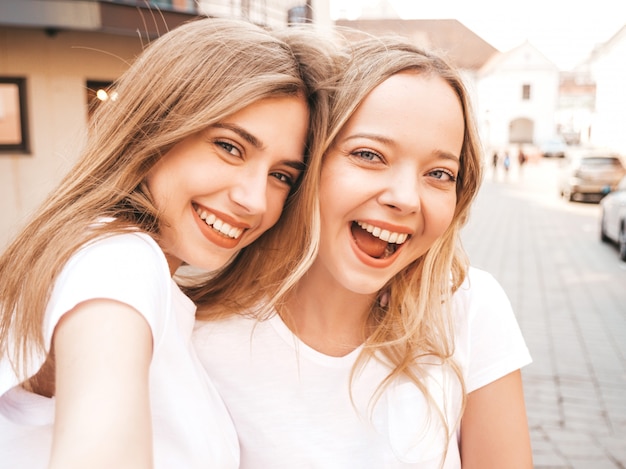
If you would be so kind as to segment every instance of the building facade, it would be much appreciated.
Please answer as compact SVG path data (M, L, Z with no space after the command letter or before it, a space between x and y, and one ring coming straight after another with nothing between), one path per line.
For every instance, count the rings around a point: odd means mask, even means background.
M489 149L504 149L511 145L536 145L553 138L557 133L556 113L559 94L559 69L532 45L527 42L510 51L498 54L481 69L477 82L478 96L476 111L484 145Z

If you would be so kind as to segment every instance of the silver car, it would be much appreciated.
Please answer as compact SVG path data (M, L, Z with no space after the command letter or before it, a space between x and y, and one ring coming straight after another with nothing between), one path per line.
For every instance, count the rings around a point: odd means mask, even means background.
M579 200L600 200L607 194L616 189L618 183L622 177L626 175L626 169L618 155L605 151L589 150L568 159L562 168L559 181L559 190L561 195L570 201Z
M600 201L601 210L600 232L602 241L614 243L618 246L620 259L626 262L626 175L620 181L615 191L611 192Z

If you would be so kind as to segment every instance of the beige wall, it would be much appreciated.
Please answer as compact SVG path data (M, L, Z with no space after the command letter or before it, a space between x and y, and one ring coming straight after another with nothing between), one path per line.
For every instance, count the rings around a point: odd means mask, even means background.
M59 31L55 36L48 36L43 30L15 28L0 28L0 77L24 77L26 81L30 154L0 153L0 251L19 228L53 188L76 158L87 118L86 93L86 81L91 80L114 81L127 67L140 51L142 47L139 37L112 36L103 34Z

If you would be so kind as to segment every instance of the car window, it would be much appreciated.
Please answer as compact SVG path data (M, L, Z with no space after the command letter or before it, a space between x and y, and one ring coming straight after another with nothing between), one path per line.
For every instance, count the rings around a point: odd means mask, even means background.
M594 157L590 158L589 157L581 159L581 165L592 167L590 166L615 166L619 167L622 166L620 160L614 157Z

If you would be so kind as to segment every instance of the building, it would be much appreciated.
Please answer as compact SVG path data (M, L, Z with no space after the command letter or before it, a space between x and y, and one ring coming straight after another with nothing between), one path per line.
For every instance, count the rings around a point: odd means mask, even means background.
M513 145L536 145L553 138L557 133L556 113L559 97L559 69L531 44L526 42L510 51L495 55L480 70L477 84L478 88L477 115L482 138L486 148L501 149Z
M626 25L612 37L608 41L597 48L589 59L588 66L596 86L595 106L591 126L589 140L595 146L610 147L626 156Z
M0 251L75 161L80 149L80 138L84 134L91 104L107 98L106 87L127 69L128 65L152 39L184 22L205 16L218 17L223 16L243 18L266 26L284 25L289 20L310 21L313 12L328 23L328 2L296 0L104 0L1 0L0 5L0 214Z

